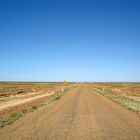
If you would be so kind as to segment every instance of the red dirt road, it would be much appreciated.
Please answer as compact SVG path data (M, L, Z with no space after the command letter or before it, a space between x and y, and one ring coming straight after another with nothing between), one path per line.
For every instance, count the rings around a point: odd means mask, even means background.
M113 102L92 90L85 87L79 86L81 87L69 90L65 96L64 96L59 100L52 103L47 106L43 107L38 110L34 112L29 114L15 122L15 123L0 130L0 139L3 140L140 140L140 116L137 114L128 110Z

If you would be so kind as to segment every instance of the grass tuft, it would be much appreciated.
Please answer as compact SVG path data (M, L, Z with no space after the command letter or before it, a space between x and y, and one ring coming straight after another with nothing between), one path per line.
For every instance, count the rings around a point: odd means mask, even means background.
M34 110L38 108L38 107L34 105L33 107L32 105L32 109L34 109Z
M23 113L21 112L14 112L12 113L11 113L10 117L16 120L17 119L18 119L23 116Z
M64 95L62 92L61 94L54 96L53 101L58 100Z
M28 113L28 109L23 109L20 111L24 114Z
M0 128L4 128L3 127L11 124L18 119L24 115L22 112L14 112L12 113L11 114L11 115L0 122Z

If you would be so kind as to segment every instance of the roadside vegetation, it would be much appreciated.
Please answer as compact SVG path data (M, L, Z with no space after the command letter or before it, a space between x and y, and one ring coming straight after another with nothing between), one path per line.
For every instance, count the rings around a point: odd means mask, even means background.
M59 94L52 97L52 98L45 100L39 104L35 105L34 105L29 109L23 109L20 111L11 113L9 116L0 121L0 128L2 128L13 123L20 118L31 112L33 112L42 106L50 104L50 103L58 100L62 98L61 97L66 93L66 91L70 90L68 89L62 93Z
M107 91L106 91L105 87L100 88L102 87L96 88L98 87L94 88L96 87L93 88L99 93L106 97L107 97L113 101L119 104L124 106L130 110L132 110L140 114L140 102L138 101L134 101L136 100L130 99L128 98L123 96L110 93Z

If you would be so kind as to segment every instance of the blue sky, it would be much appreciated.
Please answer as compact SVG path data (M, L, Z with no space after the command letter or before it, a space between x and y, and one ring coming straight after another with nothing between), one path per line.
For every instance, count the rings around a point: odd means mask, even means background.
M140 0L72 0L68 1L64 0L25 0L21 1L17 0L0 0L0 81L61 81L65 80L72 81L140 81L140 7Z

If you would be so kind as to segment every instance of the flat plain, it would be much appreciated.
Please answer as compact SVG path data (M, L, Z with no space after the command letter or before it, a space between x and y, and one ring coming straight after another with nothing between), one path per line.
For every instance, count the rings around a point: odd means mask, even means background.
M3 140L51 140L140 140L140 117L138 112L130 110L126 107L120 103L116 103L105 95L118 96L120 97L116 99L124 98L132 101L133 102L137 102L138 106L139 104L140 91L139 93L140 83L70 83L67 85L65 85L65 93L60 99L58 98L49 104L40 107L33 112L29 113L15 121L15 122L0 129L0 138ZM32 97L33 98L49 92L56 92L50 96L59 95L62 91L60 90L64 87L63 83L45 83L43 87L39 88L35 91L36 87L29 87L33 90L28 92L6 96L1 98L9 98L15 96L26 96L25 100ZM37 102L42 102L42 100L47 100L48 96L39 101ZM50 87L52 89L46 89ZM3 105L4 103L7 101L3 101Z

